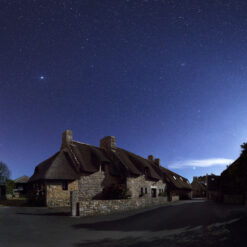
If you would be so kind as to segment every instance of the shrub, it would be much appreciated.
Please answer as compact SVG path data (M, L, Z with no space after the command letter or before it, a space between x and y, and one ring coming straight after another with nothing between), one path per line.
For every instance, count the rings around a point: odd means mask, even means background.
M166 192L162 191L164 192L159 192L158 196L163 196L163 197L167 196L166 193Z
M104 199L126 199L131 197L131 193L130 192L126 187L125 185L121 184L112 184L112 185L108 187L103 190L103 195Z
M13 192L14 187L15 189L15 184L13 180L9 179L6 179L5 186L6 184L6 194L11 194L12 196Z
M144 195L144 194L142 190L139 195L139 197L145 196Z

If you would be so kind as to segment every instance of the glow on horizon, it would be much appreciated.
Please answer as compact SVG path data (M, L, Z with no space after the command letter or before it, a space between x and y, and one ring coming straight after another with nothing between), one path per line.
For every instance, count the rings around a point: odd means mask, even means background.
M232 159L218 158L212 158L210 159L193 160L189 160L179 161L175 162L168 165L168 168L175 169L181 169L191 167L195 170L197 166L198 167L204 168L203 167L219 166L223 166L230 165L233 161Z

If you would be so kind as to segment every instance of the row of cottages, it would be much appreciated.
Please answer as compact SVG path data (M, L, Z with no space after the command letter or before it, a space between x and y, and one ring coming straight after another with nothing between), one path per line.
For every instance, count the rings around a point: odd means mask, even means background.
M168 196L169 199L176 195L182 199L190 197L191 185L187 179L161 166L159 159L154 159L151 154L146 159L116 146L116 141L114 136L107 136L100 141L100 147L98 147L79 142L73 140L71 130L66 130L62 135L62 143L60 151L38 165L29 181L31 190L29 194L32 200L41 204L52 207L61 206L70 206L70 192L76 189L81 200L96 199L113 199L147 197Z

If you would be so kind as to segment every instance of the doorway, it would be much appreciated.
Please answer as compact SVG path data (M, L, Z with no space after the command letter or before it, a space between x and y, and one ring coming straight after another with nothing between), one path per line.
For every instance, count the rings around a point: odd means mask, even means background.
M155 191L158 191L154 188L152 188L151 191L151 195L152 197L156 197L157 196L157 192Z

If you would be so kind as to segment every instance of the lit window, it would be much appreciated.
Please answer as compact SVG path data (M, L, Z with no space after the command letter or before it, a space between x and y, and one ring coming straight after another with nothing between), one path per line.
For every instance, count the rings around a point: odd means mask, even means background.
M63 182L62 185L62 189L64 190L68 190L68 183L67 182Z

